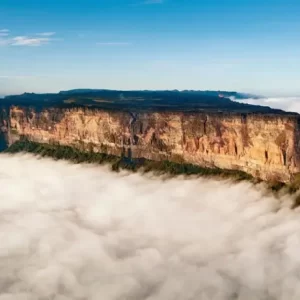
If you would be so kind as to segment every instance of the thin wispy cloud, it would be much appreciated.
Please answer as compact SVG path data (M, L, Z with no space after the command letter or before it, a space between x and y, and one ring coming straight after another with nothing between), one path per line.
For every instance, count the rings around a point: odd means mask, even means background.
M131 43L125 42L100 42L96 43L96 45L103 46L126 46L131 45Z
M19 36L10 36L9 34L9 30L5 29L1 29L3 30L0 30L0 46L40 46L48 44L52 41L57 40L52 37L55 35L55 32L45 32L36 34L36 36L27 36L23 35Z
M12 39L10 45L15 46L39 46L43 45L48 44L51 39L47 38L33 38L25 36L17 36Z
M53 36L57 33L55 32L44 32L36 34L39 36L47 36L45 37L52 36Z
M7 29L1 29L0 32L0 37L7 36L9 35L9 30Z

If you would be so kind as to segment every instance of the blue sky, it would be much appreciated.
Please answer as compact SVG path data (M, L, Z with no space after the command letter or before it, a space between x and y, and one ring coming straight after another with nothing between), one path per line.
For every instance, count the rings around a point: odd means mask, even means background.
M300 95L300 59L300 0L137 0L0 0L0 94L8 94L26 92L52 92L65 89L78 88L146 89L219 89L244 91L270 95Z

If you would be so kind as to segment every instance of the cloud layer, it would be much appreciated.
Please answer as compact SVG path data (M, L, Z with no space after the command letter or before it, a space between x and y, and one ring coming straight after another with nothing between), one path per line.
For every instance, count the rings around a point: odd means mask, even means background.
M300 113L300 97L279 97L275 98L269 98L253 99L239 100L231 99L242 103L246 103L256 105L268 106L272 108L281 109L290 112L295 112Z
M138 300L142 299L155 300L233 300L267 299L278 300L295 300L300 298L300 212L289 209L290 199L276 199L249 184L235 184L210 180L177 178L169 180L124 173L116 174L103 167L73 165L49 160L38 160L29 156L18 156L10 157L2 155L0 159L0 300L50 299L61 300L73 299L110 300L125 299Z
M4 37L9 35L9 30L5 29L1 29L0 32L0 37Z

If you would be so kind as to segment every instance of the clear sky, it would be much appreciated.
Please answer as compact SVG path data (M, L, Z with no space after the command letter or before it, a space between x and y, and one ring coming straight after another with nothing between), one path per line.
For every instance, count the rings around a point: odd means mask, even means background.
M43 0L0 0L0 94L28 92L51 92L65 89L80 88L140 89L215 89L234 90L274 95L300 95L300 0Z

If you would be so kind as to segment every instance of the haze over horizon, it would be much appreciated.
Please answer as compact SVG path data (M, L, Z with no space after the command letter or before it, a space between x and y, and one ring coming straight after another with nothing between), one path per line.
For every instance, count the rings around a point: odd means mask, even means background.
M300 90L297 80L300 70L298 33L300 28L299 14L300 10L300 2L292 0L260 1L217 0L203 1L191 0L184 4L178 0L121 0L99 1L91 0L81 1L50 1L46 3L36 0L5 0L0 2L0 95L15 94L26 92L54 92L82 87L131 90L136 89L159 89L230 90L272 96L294 96L300 94Z

